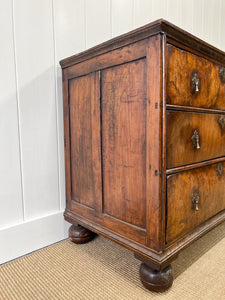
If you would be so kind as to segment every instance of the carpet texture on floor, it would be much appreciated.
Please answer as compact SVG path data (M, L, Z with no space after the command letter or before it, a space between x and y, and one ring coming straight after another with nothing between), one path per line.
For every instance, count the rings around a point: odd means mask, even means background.
M172 264L173 267L174 281L172 288L168 291L162 294L152 293L144 288L140 282L139 277L139 268L140 262L136 259L131 252L116 244L100 236L87 244L80 245L76 245L68 240L63 241L20 258L0 266L0 300L10 300L19 299L23 300L44 299L84 299L86 300L93 299L97 300L126 299L132 300L137 299L143 300L148 299L202 299L219 300L225 299L225 221L200 239L184 250Z

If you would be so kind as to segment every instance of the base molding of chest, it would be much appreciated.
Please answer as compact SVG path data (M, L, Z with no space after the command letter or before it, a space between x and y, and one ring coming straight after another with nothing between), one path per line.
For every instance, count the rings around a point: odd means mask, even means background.
M97 224L97 223L87 219L83 218L75 213L67 209L64 214L65 220L75 225L79 224L80 225L95 233L103 236L109 239L114 241L120 245L130 250L134 253L136 257L144 262L152 263L154 266L154 268L159 270L164 268L170 264L179 254L182 250L201 237L209 231L224 221L225 221L225 211L221 212L204 223L200 225L191 232L173 244L169 246L162 252L157 252L153 249L135 242L128 238L116 233L114 231Z

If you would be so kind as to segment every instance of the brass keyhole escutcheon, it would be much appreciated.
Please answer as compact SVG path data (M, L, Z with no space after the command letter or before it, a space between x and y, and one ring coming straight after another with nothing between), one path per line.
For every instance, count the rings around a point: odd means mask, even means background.
M222 82L223 83L225 83L225 67L224 66L220 66L219 71L219 75Z
M192 198L192 209L196 211L200 210L199 209L199 205L200 199L199 191L195 191Z
M218 122L222 130L224 130L225 126L225 116L224 115L220 115L218 118Z
M198 150L199 148L200 150L200 135L198 131L199 130L194 130L194 131L191 138L192 143L193 147L194 148Z
M219 176L222 176L223 172L223 164L222 163L218 163L216 167L217 173L218 171Z

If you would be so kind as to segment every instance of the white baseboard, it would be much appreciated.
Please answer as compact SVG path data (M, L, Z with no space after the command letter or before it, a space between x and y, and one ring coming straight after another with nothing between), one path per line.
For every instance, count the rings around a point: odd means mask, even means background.
M0 232L0 264L1 264L24 255L31 252L59 241L64 239L68 237L68 229L70 224L64 221L62 210L53 214L31 220L11 226L7 228L3 228Z

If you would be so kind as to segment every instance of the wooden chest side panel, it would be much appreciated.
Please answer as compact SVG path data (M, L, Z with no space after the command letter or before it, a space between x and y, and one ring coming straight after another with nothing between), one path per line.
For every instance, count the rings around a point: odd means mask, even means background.
M145 169L146 161L146 98L145 65L145 58L135 61L111 68L102 71L102 144L103 158L103 184L104 206L104 212L119 219L140 227L145 228L146 224L146 173Z
M167 180L167 203L168 207L167 226L167 232L166 236L168 244L183 236L208 219L225 209L225 162L216 164L179 173L169 176ZM199 206L198 210L193 209L192 202L195 191L199 194ZM221 174L219 174L219 170L223 170Z
M167 47L167 64L166 68L167 84L167 104L197 107L217 109L225 110L225 82L220 77L220 65L216 64L198 56L185 51L168 44ZM199 79L198 92L193 91L193 84L192 79L195 73L196 73Z
M169 111L167 114L167 168L171 168L198 162L215 158L225 156L225 128L222 128L219 121L221 118L225 120L225 115L187 112L179 112ZM199 135L199 149L197 149L193 146L192 137L196 129Z
M71 174L71 195L73 200L93 208L100 209L99 204L101 204L102 197L101 188L101 162L100 151L101 147L100 138L100 113L99 90L99 84L98 73L92 73L89 75L79 77L69 81L70 114L70 144Z

